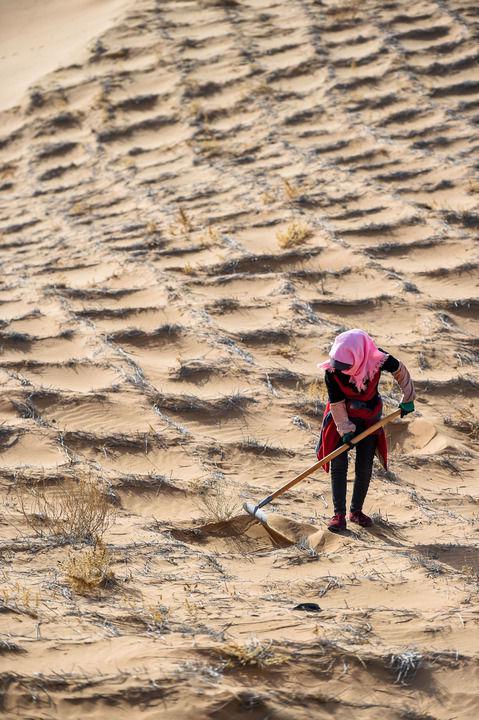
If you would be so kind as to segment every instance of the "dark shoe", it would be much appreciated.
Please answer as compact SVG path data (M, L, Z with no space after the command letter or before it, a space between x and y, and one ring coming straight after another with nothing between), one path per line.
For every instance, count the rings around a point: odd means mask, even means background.
M370 527L374 524L372 519L361 511L356 511L350 513L349 517L350 521L363 527Z
M336 513L333 517L328 524L328 529L333 532L338 532L346 529L346 517L344 513Z

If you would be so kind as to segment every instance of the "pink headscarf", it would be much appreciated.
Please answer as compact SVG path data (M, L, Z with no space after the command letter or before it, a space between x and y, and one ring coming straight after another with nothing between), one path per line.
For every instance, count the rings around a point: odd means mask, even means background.
M385 361L388 355L378 349L375 343L367 333L360 329L354 329L342 333L337 336L329 353L330 358L351 365L351 368L341 371L351 377L350 382L354 384L359 391L364 390L366 381L372 378ZM330 360L317 364L326 370L333 370Z

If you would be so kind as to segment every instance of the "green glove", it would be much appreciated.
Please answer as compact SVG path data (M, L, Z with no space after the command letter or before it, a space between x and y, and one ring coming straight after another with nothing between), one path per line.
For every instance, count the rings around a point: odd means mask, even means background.
M347 444L351 446L351 441L354 437L355 436L355 432L348 432L342 436L342 440L343 444Z
M399 408L401 409L401 418L410 413L414 412L415 408L413 400L405 403L404 402L399 404Z

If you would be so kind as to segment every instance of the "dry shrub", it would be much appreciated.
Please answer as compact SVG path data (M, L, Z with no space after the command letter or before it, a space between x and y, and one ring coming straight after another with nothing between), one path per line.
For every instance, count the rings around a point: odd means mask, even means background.
M213 490L208 491L206 487L200 488L199 501L199 505L202 511L206 512L208 521L223 522L232 518L238 513L240 506L237 491L233 488L229 487L224 479L216 480Z
M25 649L13 642L8 640L0 639L0 656L8 653L13 654L21 654L27 652Z
M69 211L71 215L75 216L78 215L85 215L89 210L88 204L82 201L77 201L71 206Z
M184 209L180 207L178 213L178 221L182 228L185 233L190 232L193 228L191 221L187 213Z
M479 591L479 568L474 567L470 564L466 564L461 567L460 571L465 577L466 581L474 584L476 593Z
M115 577L111 568L113 557L110 551L100 541L93 547L77 553L72 553L62 566L68 581L73 590L80 594L88 595L94 593L100 589L107 587L113 583Z
M271 204L275 202L275 196L270 192L265 192L263 193L262 193L261 197L263 204L267 205Z
M189 275L193 275L197 272L195 266L188 262L186 262L183 266L182 271L184 274Z
M221 647L220 652L222 657L226 662L225 667L230 668L253 666L264 668L279 665L285 663L288 659L286 655L279 653L273 648L271 643L261 643L257 638L253 638L245 644L232 642Z
M315 380L309 384L306 390L306 396L310 401L318 403L325 405L328 400L328 395L325 383L319 380Z
M292 221L285 230L276 232L276 236L278 243L281 248L287 248L300 245L307 241L313 234L313 230L308 224L300 222Z
M414 649L412 648L406 648L403 652L395 654L391 654L389 658L389 665L396 674L396 683L406 685L416 674L423 662L423 655Z
M158 223L154 222L155 221L151 221L147 223L146 228L146 232L150 235L155 234L159 232L159 228Z
M298 354L299 350L298 346L295 340L292 337L287 345L277 346L273 347L272 352L285 358L289 360L294 360Z
M132 607L127 619L127 623L135 625L140 625L151 633L164 633L170 631L170 611L168 607L159 604L155 606Z
M202 233L199 239L201 246L206 248L216 244L220 241L221 235L219 229L215 228L208 224L206 231Z
M293 201L297 199L301 193L301 188L298 186L289 182L286 178L283 181L284 192L286 196L289 200Z
M25 614L35 618L38 617L38 613L40 601L40 594L37 592L33 593L31 588L26 587L18 582L10 582L4 574L1 579L0 600L0 613L6 610L20 614Z
M81 479L76 483L70 482L60 488L48 489L43 483L23 489L18 495L21 511L28 525L38 537L55 537L68 542L94 542L101 538L112 523L114 510L104 490L90 480Z
M199 143L199 147L200 151L205 158L209 158L220 157L222 153L222 148L221 144L217 141L211 139L205 138L198 138L197 141Z
M143 621L148 630L164 632L169 629L169 608L159 604L155 606L148 606L144 609L143 616Z
M189 234L193 229L193 225L191 220L189 216L184 208L180 207L177 213L177 215L174 223L170 224L168 228L169 235L173 238L179 237L186 239L189 235Z

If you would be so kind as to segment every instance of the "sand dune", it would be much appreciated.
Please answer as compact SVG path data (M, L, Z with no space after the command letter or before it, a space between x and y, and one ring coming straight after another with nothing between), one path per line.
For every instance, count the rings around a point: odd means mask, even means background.
M68 64L73 64L83 59L88 42L97 40L102 33L108 29L126 6L126 0L69 0L68 4L60 0L3 0L0 12L0 37L2 77L2 90L0 96L0 109L6 109L18 103L28 88L40 81L47 74L55 70L60 70Z
M0 487L1 491L0 702L6 718L188 718L302 720L319 718L470 720L478 715L477 564L478 350L477 162L479 90L476 6L469 2L280 2L273 0L116 0L1 3L0 182ZM360 326L410 367L419 393L416 416L390 426L390 470L376 468L365 508L375 516L376 526L335 536L324 528L332 511L328 476L321 472L280 498L268 514L272 532L242 513L242 502L260 499L312 463L326 393L316 369L338 331ZM385 376L381 386L387 409L398 403L398 389ZM80 521L90 514L103 519L90 536ZM77 579L82 557L92 573L88 588ZM294 609L302 603L316 603L318 611Z

